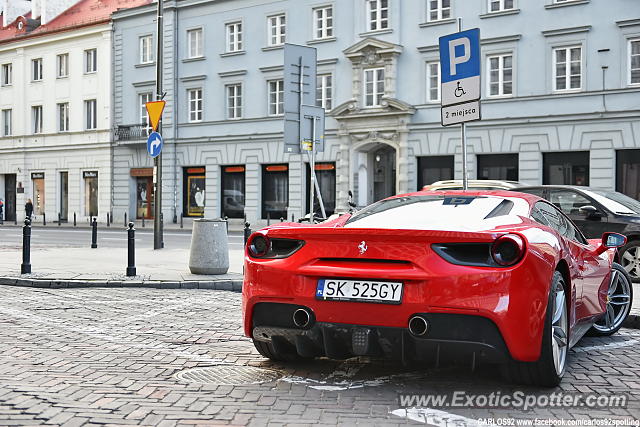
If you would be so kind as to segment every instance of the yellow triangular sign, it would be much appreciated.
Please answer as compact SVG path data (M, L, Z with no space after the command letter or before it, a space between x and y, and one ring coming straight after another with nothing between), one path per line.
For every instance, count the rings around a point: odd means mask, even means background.
M148 113L149 121L153 130L156 131L164 109L166 102L164 101L152 101L146 103L146 108Z

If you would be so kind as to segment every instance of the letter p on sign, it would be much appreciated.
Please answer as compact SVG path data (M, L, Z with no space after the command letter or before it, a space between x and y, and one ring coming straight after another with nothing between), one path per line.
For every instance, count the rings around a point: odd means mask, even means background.
M465 63L469 61L471 57L470 46L470 40L466 37L461 37L453 40L449 40L449 64L451 75L454 76L457 74L456 65ZM462 46L463 55L459 56L456 56L456 47Z

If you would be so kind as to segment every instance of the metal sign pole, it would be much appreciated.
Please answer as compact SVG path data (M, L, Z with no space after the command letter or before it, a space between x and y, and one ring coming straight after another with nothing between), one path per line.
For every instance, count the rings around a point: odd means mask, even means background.
M466 127L464 121L461 125L461 134L462 156L462 160L463 186L463 190L468 190L468 185L467 164L467 152L466 135L466 131L465 133ZM457 18L458 32L462 32L462 18Z
M160 249L164 247L161 223L162 205L162 152L154 160L154 239L154 250ZM163 19L163 0L158 0L157 17L156 59L156 100L162 100L162 77ZM161 121L158 125L157 132L161 134Z
M314 155L313 162L314 167L313 170L313 177L315 185L315 189L317 193L318 200L322 215L323 218L327 218L326 212L323 201L321 193L320 188L315 172L315 161L316 143L317 127L316 123L317 119L314 115L313 120L312 129L313 147L313 151Z

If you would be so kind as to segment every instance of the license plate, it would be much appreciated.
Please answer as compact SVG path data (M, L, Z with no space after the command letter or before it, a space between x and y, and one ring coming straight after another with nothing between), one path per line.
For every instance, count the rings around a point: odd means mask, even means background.
M397 304L401 302L403 286L403 282L388 282L373 280L356 280L334 279L319 279L317 284L316 295L316 299L327 300L368 302L378 303Z

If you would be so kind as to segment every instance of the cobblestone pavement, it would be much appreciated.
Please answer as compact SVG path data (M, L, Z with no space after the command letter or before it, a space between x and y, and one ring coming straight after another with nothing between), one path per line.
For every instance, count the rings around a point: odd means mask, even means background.
M403 367L398 364L357 358L344 362L318 360L288 366L265 361L241 333L240 294L224 291L136 289L37 289L0 286L0 425L226 425L425 425L474 425L478 418L493 418L495 422L510 422L503 418L532 419L620 418L627 421L640 419L640 331L625 329L611 338L586 338L572 351L569 372L558 389L517 388L502 381L494 368L447 368ZM498 392L503 395L519 391L542 396L555 392L616 393L630 396L625 408L608 407L596 409L581 407L518 409L447 408L403 410L398 395L449 393L458 390L473 394ZM192 368L215 367L223 372L216 377L209 371Z

